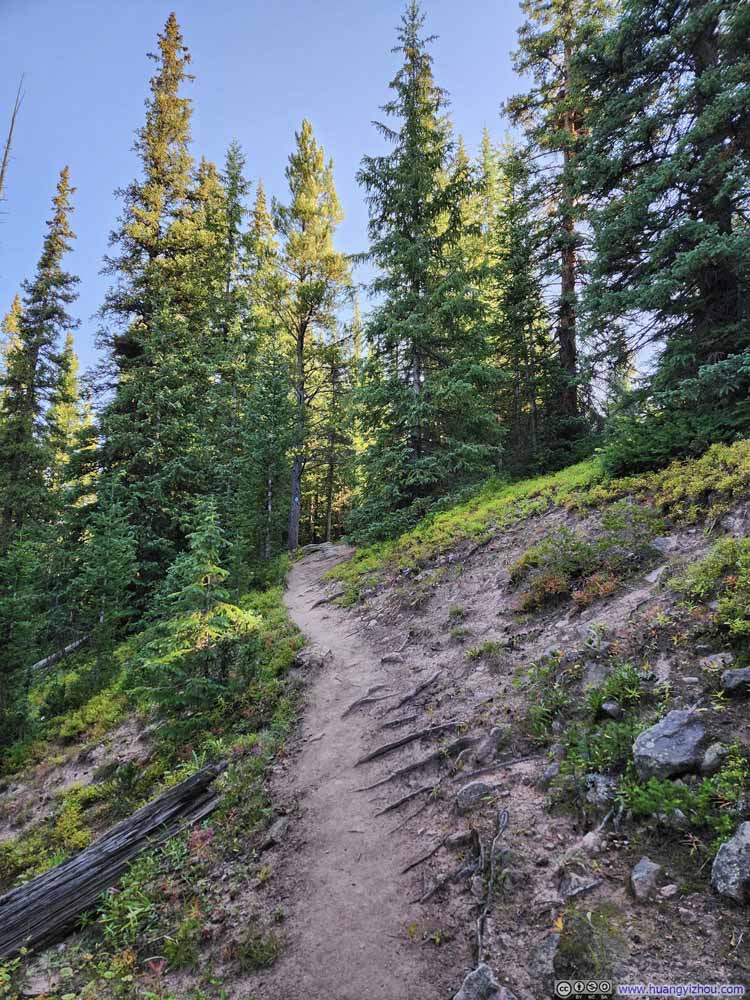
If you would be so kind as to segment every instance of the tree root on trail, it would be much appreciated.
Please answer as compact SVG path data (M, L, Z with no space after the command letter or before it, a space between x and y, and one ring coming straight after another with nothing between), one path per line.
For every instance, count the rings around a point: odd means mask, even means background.
M441 671L436 671L429 679L419 684L388 711L395 711L412 701L435 682L441 675Z
M489 852L489 877L486 881L487 887L484 902L476 922L476 936L477 964L482 963L484 950L484 935L487 916L491 905L494 888L496 873L497 849L498 843L508 825L508 810L498 810L495 827L495 834ZM486 870L487 861L486 854L480 841L480 869L483 875Z
M428 755L400 768L377 781L369 785L355 789L355 791L369 791L395 780L405 777L413 772L440 760L449 758L475 745L480 741L479 737L464 736Z
M462 880L476 873L479 869L479 860L472 863L463 865L453 870L446 875L438 879L434 885L419 898L413 901L421 904L426 902L449 883Z
M418 712L414 714L397 719L385 722L378 728L381 730L397 728L417 720L418 716Z
M367 692L360 698L356 700L342 713L341 718L345 718L352 712L359 708L390 698L393 695L389 694L381 695L377 697L373 697L377 692L385 689L386 685L382 684L378 684L369 688Z
M382 745L357 760L354 766L358 766L386 755L391 752L418 740L440 734L459 727L461 723L457 721L454 721L435 725L415 732L396 740Z
M341 589L328 596L321 598L312 604L309 610L313 610L319 607L327 604L343 596L347 592L343 589Z
M417 789L410 792L394 802L388 805L379 811L375 816L381 816L396 810L419 796L426 793L433 793L439 786L441 782L428 785L422 786Z

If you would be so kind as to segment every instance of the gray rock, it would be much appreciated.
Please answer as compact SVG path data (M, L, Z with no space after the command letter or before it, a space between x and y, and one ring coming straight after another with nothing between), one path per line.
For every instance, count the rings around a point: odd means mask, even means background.
M611 777L601 774L591 773L586 776L586 801L595 806L604 807L610 804L614 799L617 787L617 780Z
M471 845L474 841L475 835L472 830L460 830L446 838L445 845L448 849L454 850L458 850Z
M674 830L684 831L690 828L690 821L681 809L675 807L670 813L660 812L656 814L656 819L664 826Z
M711 775L717 772L721 767L729 752L729 747L720 742L714 742L705 751L700 767L701 774L706 775Z
M503 1000L502 988L495 978L491 968L485 964L481 964L466 976L459 992L455 994L453 1000ZM506 1000L508 995L506 990Z
M616 720L622 718L622 709L619 703L613 700L602 702L601 710L604 715Z
M474 752L473 756L478 765L486 765L492 762L502 747L509 742L511 734L511 726L499 726L492 728L488 734L483 739Z
M711 882L715 890L720 894L741 903L746 901L750 892L750 822L742 822L734 835L720 847L712 866Z
M676 536L660 536L651 541L651 546L664 554L669 554L679 549L679 538Z
M642 857L632 870L630 877L630 884L633 894L637 900L643 901L648 899L653 893L662 870L661 866L653 862L648 857Z
M463 786L458 792L456 796L456 806L459 813L463 814L470 811L480 804L485 797L492 794L493 790L492 786L482 781L474 781Z
M266 849L280 842L286 834L289 826L289 819L285 815L276 819L269 829L261 845L261 849Z
M668 564L663 564L653 570L645 576L645 581L652 584L659 581L664 572L668 569Z
M610 672L607 665L593 660L587 660L584 664L584 674L582 683L584 691L601 687Z
M560 772L560 764L556 761L552 761L545 769L537 782L537 788L542 791L548 790L553 782Z
M729 669L724 671L721 676L721 687L726 693L733 694L746 694L750 685L750 668L742 668L738 669Z
M735 657L731 652L725 651L704 656L700 660L700 666L704 669L710 670L725 669L729 668L734 663Z
M547 935L532 953L530 964L530 971L535 978L546 980L555 974L554 965L560 942L560 933L553 931Z
M646 780L651 777L668 778L695 771L701 763L703 747L706 737L705 728L689 710L672 710L659 722L639 735L632 746L636 769L640 778Z
M505 588L510 584L511 580L511 575L508 570L502 569L504 570L499 571L496 577L496 586L501 589Z
M397 652L383 654L381 658L381 663L386 664L400 664L404 662L404 658L401 654Z

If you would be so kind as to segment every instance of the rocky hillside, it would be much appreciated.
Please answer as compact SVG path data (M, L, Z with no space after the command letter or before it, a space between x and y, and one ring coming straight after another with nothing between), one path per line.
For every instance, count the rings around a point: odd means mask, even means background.
M750 984L747 901L750 881L750 771L748 714L750 607L750 443L743 442L642 477L606 482L592 463L544 479L508 487L490 485L473 501L431 519L396 542L362 551L332 574L331 591L359 617L363 634L379 645L384 662L399 662L419 693L404 710L404 727L433 727L435 738L405 747L373 778L376 801L393 807L417 839L425 895L436 900L444 939L463 938L475 964L488 962L457 997L512 996L525 1000L549 995L553 978L611 978L620 982L718 982Z

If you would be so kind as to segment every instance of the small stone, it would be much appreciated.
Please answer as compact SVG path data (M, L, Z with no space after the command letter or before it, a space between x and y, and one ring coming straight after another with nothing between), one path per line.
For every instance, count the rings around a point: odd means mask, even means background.
M584 690L587 690L599 688L605 681L609 673L609 668L604 664L593 660L589 660L584 663L584 674L582 684Z
M451 850L459 850L471 845L474 841L475 835L473 831L469 830L461 830L448 836L445 841L445 846Z
M651 583L656 583L667 569L669 565L664 564L649 572L645 577L646 582Z
M556 761L554 761L547 766L537 782L537 788L542 791L548 790L553 782L560 772L560 764Z
M682 681L686 684L697 684L701 683L700 677L695 676L683 676Z
M459 813L463 814L472 810L486 797L493 793L493 787L486 783L481 781L474 781L463 786L458 792L456 796L456 806Z
M396 652L384 654L381 658L381 664L400 664L404 662L404 657L399 653Z
M672 710L659 722L639 735L632 746L636 769L640 778L645 781L652 777L661 778L670 778L696 770L702 760L704 743L706 736L705 729L692 712L688 710Z
M586 855L591 856L601 853L603 847L601 834L594 830L585 834L580 843L581 848Z
M490 967L485 964L481 964L466 976L459 992L455 994L453 1000L503 1000L500 984L496 980Z
M471 880L470 887L470 891L473 897L480 901L484 899L485 891L485 884L483 879L479 876L474 876Z
M735 657L731 652L725 651L703 656L700 660L700 665L703 669L710 670L727 669L734 663Z
M712 865L711 882L715 890L720 894L741 903L747 900L750 889L750 822L742 822L733 837L721 845Z
M663 887L659 890L659 896L666 899L671 898L676 895L679 891L678 885L674 884L670 884Z
M711 775L717 772L721 767L729 752L729 747L720 742L714 742L706 750L700 766L700 772L704 775Z
M499 751L504 745L508 743L511 735L511 726L498 726L492 728L488 734L483 739L473 754L475 761L480 765L485 765L491 763L497 755Z
M496 576L496 585L499 589L503 589L511 583L511 575L508 570L502 569Z
M630 877L630 884L633 894L638 901L645 901L650 897L655 889L657 881L662 871L662 867L644 856L632 869Z
M679 548L679 540L677 536L660 536L651 541L651 546L664 554L668 554L675 551Z
M622 709L619 703L613 700L609 700L602 703L601 710L604 715L616 720L621 718L622 714Z
M750 668L742 668L738 669L730 669L726 670L722 673L721 682L722 689L727 693L732 694L742 694L747 693L750 683Z
M266 849L280 842L287 832L289 824L289 819L283 815L277 819L270 827L261 845L261 849Z
M548 934L537 947L532 954L530 964L530 971L534 977L545 980L554 975L554 965L560 942L560 933L552 931Z

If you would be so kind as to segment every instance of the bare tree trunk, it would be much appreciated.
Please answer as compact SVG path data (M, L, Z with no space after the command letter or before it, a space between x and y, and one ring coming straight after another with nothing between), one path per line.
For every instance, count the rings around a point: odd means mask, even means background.
M562 198L563 208L561 220L562 234L560 303L558 321L558 356L563 371L568 379L562 393L562 411L569 416L576 416L578 412L577 371L576 306L577 271L577 235L573 210L574 193L571 189L571 171L575 154L573 142L577 135L577 122L575 112L566 109L564 116L564 129L570 139L563 152ZM565 51L566 76L564 86L564 92L566 96L570 93L572 52L570 43L566 42Z
M291 495L288 530L288 551L294 551L299 547L302 476L304 465L304 444L306 420L305 367L304 349L305 345L306 325L299 325L296 336L295 381L296 418L296 439L291 471Z
M0 200L2 200L6 177L8 164L12 147L13 136L17 117L23 98L22 88L23 80L22 75L18 88L10 123L9 130L0 167Z

